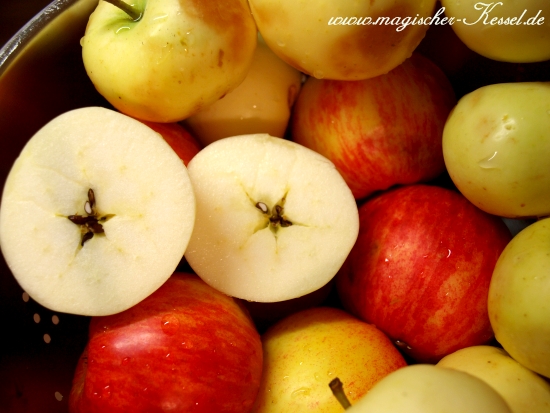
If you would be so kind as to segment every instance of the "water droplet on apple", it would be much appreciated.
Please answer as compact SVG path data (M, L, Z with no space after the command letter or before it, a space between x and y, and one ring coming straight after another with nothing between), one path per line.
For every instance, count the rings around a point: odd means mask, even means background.
M118 28L115 32L115 34L120 34L118 33L124 32L131 29L130 28L129 26L122 26Z
M305 387L301 387L295 390L291 393L291 397L307 396L310 394L311 390L310 388Z
M104 398L109 398L111 395L111 390L110 385L105 385L107 386L104 386L101 392L101 397Z
M285 47L286 45L284 41L280 39L278 40L277 41L277 45L280 47Z
M324 77L324 72L320 70L316 69L313 73L313 76L318 79L323 79Z
M122 365L127 365L130 361L130 357L125 357L122 361Z
M168 14L160 14L156 16L153 19L153 21L165 20L168 16Z
M479 161L478 164L482 169L500 169L497 163L496 163L498 151L494 151L494 153L493 154L486 157Z
M164 333L168 335L173 335L178 331L179 327L179 322L178 318L174 315L172 314L168 314L163 317L161 322L161 326Z

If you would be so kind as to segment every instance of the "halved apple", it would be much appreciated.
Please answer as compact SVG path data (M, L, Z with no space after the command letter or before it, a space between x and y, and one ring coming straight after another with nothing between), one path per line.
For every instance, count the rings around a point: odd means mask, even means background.
M197 213L195 227L185 257L196 273L207 283L226 294L250 301L271 302L292 299L314 291L326 284L336 274L357 239L359 222L357 206L351 191L332 163L321 155L296 143L262 134L226 138L210 144L192 159L188 166L197 201Z
M68 112L57 117L36 133L26 145L10 171L4 188L0 213L0 245L8 266L23 289L40 304L55 311L86 315L107 315L125 310L148 296L168 279L182 258L193 229L195 214L195 199L187 171L182 161L158 133L138 121L112 110L96 107L89 107Z

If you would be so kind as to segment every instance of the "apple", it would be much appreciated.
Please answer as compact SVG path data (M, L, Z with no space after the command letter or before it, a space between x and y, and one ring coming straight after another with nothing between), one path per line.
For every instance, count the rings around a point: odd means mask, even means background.
M154 122L176 122L185 118L214 102L240 84L244 79L250 66L257 41L257 29L246 0L210 0L186 2L175 0L137 0L134 5L140 18L131 18L122 10L102 0L90 17L85 34L81 41L83 62L87 73L97 90L118 110L133 117Z
M486 343L494 337L486 307L490 281L497 258L512 237L502 220L478 209L456 191L435 186L417 184L386 191L368 200L359 208L360 232L356 243L336 278L337 289L344 308L367 322L375 325L389 336L402 350L416 361L432 363L461 348Z
M546 216L550 214L550 174L548 170L548 160L550 156L550 82L524 82L494 84L479 88L461 98L447 120L443 134L443 153L446 167L456 187L473 203L480 208L492 214L513 218Z
M13 165L4 187L0 212L0 243L4 257L11 271L23 289L40 304L54 311L86 315L106 315L125 310L148 296L168 279L182 258L193 230L195 215L195 198L187 171L182 161L159 134L135 119L105 108L89 107L67 112L52 120L31 138Z
M550 314L549 296L550 290L550 218L544 218L532 224L517 234L503 251L496 264L491 281L488 299L489 317L497 340L513 358L528 368L546 377L550 378Z
M375 412L394 413L442 413L469 413L473 412L496 413L513 413L501 396L486 383L470 374L459 371L426 364L419 364L405 367L389 374L381 380L359 401L346 411L349 413L371 413Z
M142 121L146 125L161 135L164 139L177 154L184 163L187 166L191 159L202 149L202 145L198 141L185 127L178 123L161 123Z
M372 79L350 82L309 78L303 86L293 109L291 131L293 140L322 154L333 162L346 181L357 199L362 199L377 191L386 189L397 184L408 184L430 180L443 173L445 168L441 148L441 138L445 121L455 102L454 93L448 80L438 67L421 55L415 55L387 74Z
M239 86L211 105L185 120L185 123L204 146L222 138L244 134L265 133L278 137L284 137L290 116L291 108L301 87L302 74L298 71L284 62L272 52L260 36L250 69L245 79Z
M457 351L443 358L436 364L441 367L450 368L468 373L483 380L498 392L504 399L514 413L544 413L549 411L550 405L550 384L542 378L516 361L503 349L491 346L471 346Z
M188 166L189 175L194 188L197 205L195 225L185 256L192 269L211 286L229 295L249 301L264 302L284 301L308 294L327 284L335 275L353 246L359 230L357 205L350 190L332 163L319 154L293 142L263 134L224 138L209 145L193 158Z
M264 370L260 388L253 413L299 412L314 411L320 413L340 413L342 409L329 390L328 383L337 376L345 383L347 395L352 401L356 401L369 391L375 383L388 374L407 365L405 360L387 337L374 326L363 322L340 309L328 307L318 307L298 312L280 321L269 329L262 337L264 356Z
M250 412L260 385L263 357L260 337L246 311L233 299L211 288L194 275L175 273L163 286L137 305L123 312L111 316L91 318L90 337L75 374L69 402L70 413L175 412Z
M403 24L415 18L420 19L431 17L437 0L431 0L420 2L412 0L394 0L341 2L337 0L322 2L297 2L290 0L250 0L250 6L259 30L269 47L282 59L302 72L320 79L357 80L374 77L387 73L408 58L424 36L429 26L420 24L410 25Z
M509 62L537 62L550 59L550 26L548 22L550 18L550 3L546 0L530 0L518 2L513 1L481 2L474 0L440 0L447 16L455 21L450 26L464 43L470 48L476 52L491 59Z

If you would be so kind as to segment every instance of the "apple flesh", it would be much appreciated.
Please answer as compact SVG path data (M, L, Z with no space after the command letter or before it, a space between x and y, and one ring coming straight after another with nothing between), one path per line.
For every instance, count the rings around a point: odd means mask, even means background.
M257 30L246 0L208 0L182 2L178 0L138 0L134 6L142 12L142 17L135 22L123 11L102 0L91 15L82 42L82 56L86 71L97 90L117 109L133 117L154 122L174 122L182 120L217 100L242 82L250 66L257 41Z
M356 239L359 228L357 206L350 190L332 163L317 153L293 142L263 134L238 136L219 140L209 145L193 158L188 167L197 202L197 214L193 233L185 257L195 272L211 286L229 295L251 301L264 302L283 301L305 295L322 287L332 279L344 261Z
M262 372L262 350L260 337L246 311L233 299L211 288L194 275L176 273L152 295L128 310L111 316L91 318L89 341L76 370L69 402L71 413L120 413L132 411L137 413L172 412L240 412L250 412L258 391Z
M360 231L358 239L336 278L337 289L344 307L365 321L374 324L388 335L403 351L417 361L432 363L461 348L487 343L493 336L487 308L487 300L490 281L498 257L512 237L503 221L478 209L457 192L444 188L418 184L387 191L370 199L360 207Z
M419 364L405 367L389 374L381 380L358 402L345 412L352 413L371 413L375 412L394 413L441 413L469 413L473 412L496 413L513 413L501 396L486 383L470 374L455 370L429 365Z
M487 383L501 395L514 413L546 413L550 407L550 383L516 361L503 349L491 346L473 346L456 351L442 359L436 364L441 367L450 368L465 372L479 378Z
M31 138L12 167L4 188L0 213L0 245L8 266L23 289L40 304L54 311L86 315L106 315L125 310L148 296L168 279L182 258L193 230L195 215L195 198L187 171L182 161L158 133L136 120L112 110L96 107L90 107L70 111L52 120Z
M443 134L443 154L447 170L456 187L475 205L492 214L511 218L522 217L536 217L550 215L550 173L548 169L548 160L550 156L550 82L524 82L522 83L504 83L485 86L477 89L461 98L446 122Z
M250 69L245 79L239 86L211 105L185 120L185 124L191 129L204 146L222 138L246 134L265 133L277 137L284 137L290 117L291 109L300 89L302 74L297 70L285 63L271 51L260 36Z
M371 79L353 82L349 82L309 78L303 86L293 109L291 132L294 141L318 152L331 160L347 182L356 198L361 200L376 191L387 189L396 184L409 184L433 179L445 171L442 153L441 138L446 119L456 101L451 85L439 68L423 56L416 54L387 74Z
M339 413L343 410L330 391L328 383L338 376L344 384L347 396L354 403L371 389L375 383L388 374L407 365L405 360L387 337L374 326L363 322L340 309L328 307L317 307L298 312L280 321L269 329L262 337L264 353L264 371L260 389L253 411L255 413L285 413L313 411L320 413Z
M282 59L304 73L319 78L346 80L357 80L375 77L386 73L399 65L410 56L427 31L429 25L410 25L401 31L396 25L375 23L378 18L386 18L390 21L396 19L431 16L436 4L435 0L419 2L414 0L391 0L343 2L336 0L321 2L297 2L290 0L250 0L251 9L259 30L269 47ZM343 23L344 18L354 21L350 24ZM372 19L373 24L368 24L368 18Z
M490 286L488 301L489 317L497 340L512 357L526 367L550 379L550 326L548 322L550 315L549 297L550 291L550 218L544 218L532 224L517 234L507 246L499 258L494 270Z

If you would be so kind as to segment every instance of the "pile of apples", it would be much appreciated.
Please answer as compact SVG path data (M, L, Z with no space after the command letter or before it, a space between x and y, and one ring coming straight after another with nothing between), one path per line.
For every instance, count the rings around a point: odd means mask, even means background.
M393 25L327 25L332 16L431 17L442 7L448 17L471 20L490 11L474 1L293 2L289 0L225 0L221 1L137 0L133 3L100 0L81 41L84 65L92 83L113 107L82 107L53 119L29 140L7 178L0 207L0 247L17 281L34 300L51 310L91 317L88 343L76 367L69 403L71 413L178 412L440 412L542 413L550 411L550 224L550 67L550 4L544 0L493 3L490 12L496 17L540 13L547 21L542 25L411 25L400 31ZM501 81L497 74L479 84L481 61L499 69L522 69L520 82ZM539 66L547 71L540 79L524 80Z

